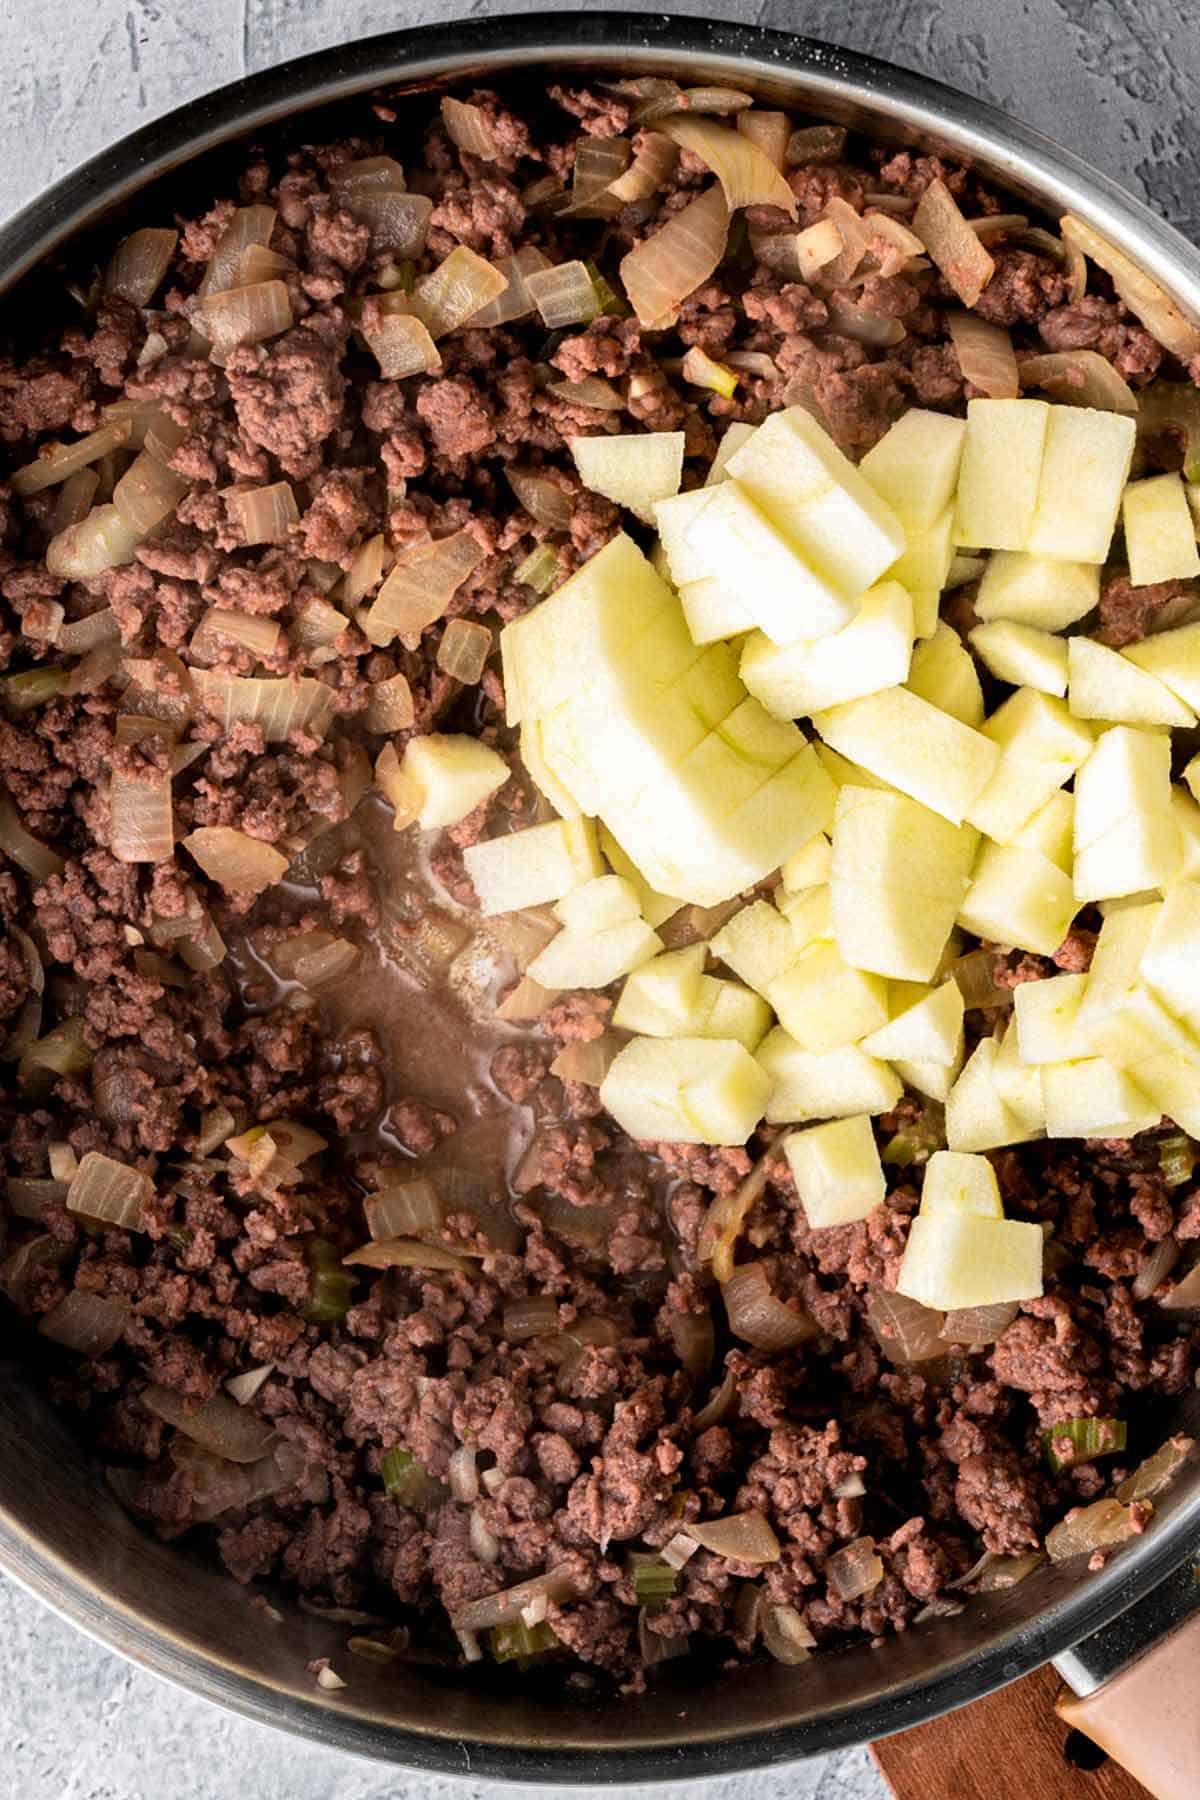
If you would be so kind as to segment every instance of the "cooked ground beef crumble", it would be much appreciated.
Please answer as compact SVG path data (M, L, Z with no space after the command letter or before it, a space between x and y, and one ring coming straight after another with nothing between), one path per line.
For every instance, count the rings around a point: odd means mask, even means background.
M481 929L460 851L481 836L540 815L505 722L497 659L466 689L437 665L443 619L412 648L373 646L352 621L316 657L295 624L382 531L390 549L467 528L484 554L446 611L496 628L536 602L516 573L538 543L550 542L561 581L615 533L618 508L580 487L565 438L612 429L684 430L688 485L700 480L729 422L758 422L802 388L855 460L912 404L960 412L969 396L946 328L953 297L934 269L868 277L861 306L904 327L899 343L877 349L833 329L822 292L775 274L760 237L783 218L759 208L669 333L611 314L549 335L536 318L444 338L441 373L386 381L356 333L364 297L409 277L339 202L337 171L349 159L394 154L432 207L419 273L460 245L496 259L526 247L596 258L612 282L619 256L707 185L708 171L685 151L657 194L598 221L565 218L531 200L531 183L569 176L577 135L637 135L627 98L555 87L521 117L493 95L476 95L499 151L488 163L454 147L429 99L406 99L356 141L250 153L239 188L188 221L153 311L93 293L73 325L31 357L0 362L0 436L13 471L50 438L96 430L117 399L158 405L180 432L169 465L188 485L173 517L122 566L75 583L46 572L58 489L20 499L0 481L0 662L12 672L61 661L73 671L60 693L0 720L2 779L25 829L64 858L61 872L33 879L8 833L0 878L0 1022L16 1031L46 970L40 1032L67 1021L85 1048L66 1073L8 1063L3 1103L9 1181L47 1181L95 1150L150 1177L140 1233L102 1228L65 1210L61 1185L0 1221L6 1291L28 1321L46 1318L73 1292L123 1301L120 1337L94 1359L46 1347L46 1377L133 1508L163 1535L207 1534L238 1581L275 1578L317 1600L366 1609L453 1650L447 1619L470 1601L555 1569L571 1592L544 1602L541 1639L630 1685L685 1633L727 1658L759 1646L747 1582L797 1613L819 1647L884 1638L947 1596L984 1551L1018 1557L1155 1443L1146 1403L1192 1386L1200 1328L1165 1315L1137 1282L1165 1242L1200 1239L1200 1188L1165 1182L1153 1133L1128 1143L1036 1144L994 1154L1008 1215L1047 1227L1048 1287L992 1344L910 1366L888 1361L866 1316L873 1293L893 1288L920 1177L891 1162L888 1202L863 1223L812 1231L767 1137L744 1150L632 1144L602 1112L595 1088L550 1072L558 1051L599 1037L612 1003L605 993L566 994L532 1025L494 1016L519 972L510 937ZM414 718L395 741L436 728L474 730L513 762L510 783L460 825L415 844L364 787L385 735L367 727L371 690L400 674L410 683ZM1153 337L1103 292L1070 303L1062 264L1014 230L991 244L997 267L977 309L1025 350L1093 348L1138 389L1169 363ZM192 327L195 292L237 205L271 205L293 326L214 365ZM150 780L175 757L174 834L230 826L284 854L288 878L259 897L225 891L183 853L152 865L113 856L110 777ZM698 1243L710 1202L737 1189L764 1155L766 1178L744 1228L777 1293L812 1317L812 1337L774 1356L731 1342ZM918 154L836 146L788 173L805 226L834 198L899 214L939 175L971 215L1008 210L967 172ZM363 1195L425 1173L438 1185L465 1268L339 1268L364 1237ZM223 722L188 704L189 669L314 677L326 686L332 725L270 742L260 722ZM263 1494L159 1416L270 1364L248 1407L276 1433ZM783 1549L765 1569L698 1549L657 1611L643 1612L627 1553L662 1550L688 1523L761 1508ZM1120 646L1197 606L1195 582L1136 589L1115 564L1102 582L1100 637ZM222 1108L242 1130L285 1117L319 1130L328 1147L296 1168L232 1157L205 1135ZM1049 1470L1041 1434L1071 1418L1128 1417L1130 1459ZM300 513L284 544L246 547L236 494L286 479ZM284 976L288 946L322 931L358 947L354 970L313 994ZM1085 920L1051 961L995 948L998 987L1087 967L1096 933ZM569 526L556 534L522 508L505 477L513 467L546 470L569 497ZM730 399L687 385L675 360L691 345L718 357L754 353ZM871 1537L883 1576L853 1600L829 1571L838 1549ZM69 624L108 608L117 629L77 660L53 649L61 607ZM283 626L269 651L199 626L211 608ZM444 1489L406 1506L381 1464L398 1447ZM541 1295L555 1302L558 1331L505 1335L505 1307ZM706 1373L684 1373L679 1319L711 1319L716 1347ZM560 386L598 376L616 387L620 412L585 405ZM920 1136L930 1103L907 1098L878 1134ZM118 743L117 717L150 714L149 735ZM946 612L965 630L971 585L951 595ZM131 658L135 703L117 679Z

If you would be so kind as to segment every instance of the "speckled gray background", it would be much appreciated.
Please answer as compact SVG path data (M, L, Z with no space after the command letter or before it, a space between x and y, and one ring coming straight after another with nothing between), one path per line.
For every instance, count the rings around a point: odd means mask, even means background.
M675 11L784 26L886 57L954 83L1068 143L1154 203L1183 229L1200 233L1200 36L1197 0L721 0L719 5L675 0ZM266 1800L463 1800L515 1792L468 1781L412 1778L288 1741L167 1688L88 1643L10 1585L0 1582L0 1639L5 1651L0 1691L0 1794L32 1800L226 1800L242 1793ZM539 10L526 0L443 5L425 0L0 0L0 63L5 85L0 117L0 218L33 197L42 186L137 124L241 74L356 36L458 15ZM714 1800L877 1800L885 1791L865 1751L853 1751L777 1773L685 1787L623 1790L628 1799L678 1800L686 1792ZM1031 1800L1071 1800L1067 1790Z

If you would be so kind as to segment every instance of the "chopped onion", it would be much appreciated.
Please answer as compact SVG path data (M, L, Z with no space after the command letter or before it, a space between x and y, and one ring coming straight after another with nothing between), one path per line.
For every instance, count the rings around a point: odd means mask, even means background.
M323 598L315 597L305 603L290 628L291 641L298 649L309 653L305 659L313 666L331 658L337 653L330 648L350 626L350 620Z
M195 1149L198 1156L205 1157L226 1141L236 1128L236 1121L232 1112L225 1105L218 1105L206 1112L196 1139Z
M913 217L913 229L959 299L969 308L973 307L994 273L994 261L966 221L945 183L936 177L922 195Z
M375 155L370 157L348 161L335 167L330 176L331 186L339 193L361 194L366 192L389 191L402 192L406 190L406 180L403 168L394 158L386 155Z
M563 380L550 383L546 391L573 405L589 407L601 411L618 411L623 409L625 402L618 390L604 377L588 376L576 381Z
M746 373L757 379L772 381L779 379L780 370L773 358L762 352L744 352L734 351L727 354L726 361L732 369Z
M1052 1561L1061 1562L1075 1556L1119 1544L1138 1534L1142 1527L1142 1520L1134 1510L1135 1505L1144 1509L1149 1505L1145 1500L1125 1505L1118 1498L1106 1497L1084 1507L1073 1508L1047 1535L1045 1546Z
M1128 384L1109 361L1096 351L1081 349L1023 357L1019 369L1021 385L1044 388L1058 402L1134 416L1138 414L1138 398Z
M722 186L727 206L731 212L743 206L769 205L781 208L794 219L797 214L797 202L789 184L769 157L746 135L705 118L671 117L663 120L659 128L664 135L708 165Z
M17 470L7 479L14 493L23 499L65 481L70 477L128 442L131 433L128 421L119 420L108 423L70 444L57 444L44 447L34 461Z
M280 979L296 981L306 986L311 984L314 971L319 976L329 964L328 951L339 952L333 960L335 964L341 962L348 968L357 954L356 946L326 930L314 930L296 934L271 947L264 956ZM343 955L347 949L354 955L347 961Z
M557 552L552 544L540 543L520 564L513 572L514 581L532 587L538 594L544 594L556 583L559 573Z
M110 784L111 850L117 861L124 863L160 863L171 859L174 849L173 809L170 771L147 767L133 774L120 769L114 770Z
M737 1268L721 1287L732 1334L762 1351L777 1352L791 1348L815 1335L816 1329L811 1317L787 1305L773 1294L766 1274L761 1264L756 1262Z
M561 1080L599 1088L624 1043L616 1034L605 1033L592 1040L569 1042L559 1052L550 1066L550 1072Z
M775 1660L787 1666L797 1666L807 1660L817 1641L796 1608L786 1604L766 1604L761 1613L761 1629L764 1646Z
M640 321L650 328L664 328L674 322L681 302L712 275L725 253L729 227L729 211L722 188L718 182L673 216L654 234L634 247L621 261L620 274L625 291Z
M332 716L333 696L330 688L316 678L288 676L276 678L238 677L224 670L191 670L193 685L206 710L219 720L227 734L239 720L260 725L268 742L285 742L294 732L323 737Z
M496 1016L507 1022L531 1022L541 1017L559 997L561 990L545 988L529 976L523 976L496 1009Z
M957 959L944 972L957 983L967 1010L1011 1008L1013 1004L1013 989L998 986L994 980L995 955L992 951L978 948Z
M1169 1439L1116 1488L1116 1499L1124 1504L1155 1497L1169 1486L1181 1468L1192 1460L1195 1449L1195 1440L1179 1434Z
M1060 226L1064 240L1074 245L1109 274L1118 297L1160 343L1173 355L1185 363L1200 352L1200 328L1188 320L1157 282L1148 277L1132 260L1080 218L1069 213L1062 218Z
M547 270L551 265L545 254L531 245L518 251L514 256L498 259L493 266L504 278L506 285L498 295L471 316L471 329L485 329L526 317L536 310L535 302L528 289L526 276Z
M764 1191L767 1178L767 1157L762 1157L744 1180L733 1193L717 1196L710 1205L699 1234L698 1255L701 1262L711 1261L714 1275L718 1282L728 1282L734 1271L734 1255L736 1243L747 1215L755 1202Z
M525 278L527 289L546 327L551 330L588 322L599 315L601 307L587 264L577 259L539 271L532 272Z
M821 222L833 222L840 235L843 244L836 258L824 265L820 271L822 289L845 286L858 269L870 247L870 233L868 222L861 217L848 202L839 196L833 196L825 207Z
M93 503L99 484L99 477L96 468L89 466L68 477L61 485L50 523L50 536L56 536L70 526L80 523L87 515Z
M710 1552L739 1563L762 1565L778 1561L780 1554L779 1541L764 1514L757 1508L701 1523L689 1522L684 1528L684 1533Z
M70 1182L65 1204L69 1211L127 1230L144 1231L143 1208L154 1198L154 1186L147 1175L123 1163L98 1152L90 1151L83 1156Z
M257 657L269 657L276 651L283 630L277 620L229 609L213 607L206 612L193 636L190 647L193 654L200 653L211 654L209 639L216 638L234 642L249 650Z
M0 1264L0 1288L12 1299L20 1299L28 1283L40 1270L60 1264L67 1254L67 1247L51 1234L45 1233L26 1241Z
M791 135L791 122L786 113L757 109L740 112L735 127L743 135L750 139L776 169L782 171L786 164L786 154Z
M903 341L907 334L901 321L871 311L837 293L831 293L826 302L830 329L857 342L880 348L891 347Z
M237 280L240 263L246 249L255 244L268 245L274 228L276 213L274 208L262 204L238 209L215 247L197 292L200 300L232 288Z
M244 250L238 264L236 278L233 284L237 288L253 285L285 275L294 271L295 265L290 259L261 245L251 245Z
M36 882L40 883L51 875L61 873L65 866L64 859L31 835L22 824L11 797L0 791L0 851L19 867Z
M64 1204L69 1185L64 1181L41 1178L9 1177L6 1183L6 1198L9 1208L16 1216L32 1220L41 1220L49 1206Z
M567 1566L562 1565L500 1592L468 1602L451 1616L451 1626L457 1631L478 1631L516 1622L531 1604L542 1600L558 1605L577 1596L578 1590L575 1578Z
M72 1146L67 1141L51 1141L48 1146L48 1159L52 1178L69 1184L78 1170L79 1161Z
M1178 1242L1172 1235L1168 1235L1155 1245L1139 1269L1131 1285L1131 1295L1137 1302L1148 1300L1172 1271L1179 1258L1180 1252Z
M666 1315L665 1324L676 1353L684 1369L694 1380L706 1375L713 1364L715 1337L711 1313L706 1309L702 1313L674 1311Z
M869 233L870 249L879 264L880 273L886 277L895 275L908 268L929 266L923 254L924 246L916 234L898 220L885 213L869 212L863 217L863 224Z
M646 97L631 115L631 123L646 122L681 112L708 114L725 114L736 113L753 104L752 96L744 91L719 87L699 87L683 90L674 81L657 81L653 78L645 78L638 84L646 90Z
M450 96L444 96L440 102L442 118L448 135L458 148L485 161L494 161L502 154L495 135L481 107L460 101Z
M264 487L234 490L226 495L229 506L237 517L246 546L284 543L300 516L291 484L282 480Z
M1158 1306L1171 1313L1188 1314L1200 1311L1200 1262L1196 1264L1157 1301Z
M157 952L144 949L135 949L133 953L133 964L139 974L164 986L187 988L190 984L190 976L188 972L179 968L171 961Z
M951 1310L946 1313L940 1336L947 1342L975 1346L984 1346L997 1342L1017 1315L1020 1306L1015 1302L1005 1302Z
M183 845L208 877L228 890L241 893L257 894L281 880L287 868L287 859L271 846L234 827L199 827L182 840Z
M642 134L632 162L626 170L610 183L609 191L622 206L647 199L662 188L674 171L678 158L678 146L659 132L647 131Z
M506 470L506 477L521 505L536 521L554 531L569 531L574 511L571 495L556 482L545 475L529 469L511 467Z
M59 631L58 648L68 654L82 654L100 646L120 642L120 629L116 616L109 607L103 607L79 619L65 622Z
M661 1560L675 1570L681 1569L700 1547L697 1540L683 1532L677 1532L667 1543L660 1552Z
M473 1267L472 1257L439 1245L433 1245L406 1237L392 1237L374 1241L351 1252L341 1260L349 1266L361 1265L373 1268L404 1267L467 1271Z
M478 311L505 291L507 280L495 267L467 247L459 245L430 273L418 279L411 294L413 311L426 326L432 338L437 339L471 320Z
M492 634L486 627L478 623L462 619L454 619L448 622L439 647L436 661L439 668L464 685L478 685L492 645Z
M690 1652L690 1638L687 1632L664 1633L656 1630L651 1622L655 1614L649 1609L643 1607L638 1610L638 1637L642 1665L647 1668L685 1656Z
M367 638L377 646L387 645L398 633L408 649L417 648L423 631L443 615L453 595L485 558L485 552L469 528L465 527L450 536L409 547L399 555L362 623Z
M404 379L416 374L437 374L442 368L441 357L427 327L420 318L408 313L390 312L384 314L371 324L362 323L362 335L379 363L381 375L387 379Z
M470 1547L477 1560L486 1564L494 1564L500 1560L500 1541L487 1525L477 1510L472 1510L468 1528L468 1539ZM498 1473L498 1471L485 1471L484 1473Z
M845 1602L857 1599L873 1591L883 1578L884 1568L882 1561L876 1552L874 1538L864 1536L852 1541L832 1554L827 1560L826 1571L830 1586L840 1599Z
M994 398L1016 398L1019 391L1018 369L1009 331L969 313L951 312L947 321L963 378L978 388L983 395Z
M786 161L789 166L804 166L817 162L834 162L839 160L844 152L847 134L844 127L825 124L799 128L791 134L786 151Z
M83 657L69 672L63 691L67 695L87 694L100 691L117 673L122 663L121 647L117 644L99 646L87 652Z
M944 1323L944 1313L926 1307L904 1295L876 1287L867 1305L867 1320L876 1339L888 1360L900 1365L917 1364L945 1354L945 1343L941 1334Z
M40 1334L87 1357L96 1357L104 1354L113 1347L123 1332L130 1313L130 1303L126 1300L75 1289L39 1320L38 1330Z
M470 1503L479 1496L479 1481L477 1467L477 1454L474 1448L468 1445L462 1445L450 1454L448 1465L448 1483L453 1499L463 1503Z
M986 215L966 220L968 225L982 243L988 243L1004 236L1023 231L1029 226L1027 215L1011 213Z
M258 343L287 331L294 322L289 292L284 282L273 279L212 294L198 305L198 320L212 346L211 360L222 364L236 347Z
M139 308L147 306L167 273L178 241L178 232L168 228L142 228L121 242L108 264L104 279L104 292L117 295Z
M389 1185L365 1197L363 1205L369 1235L374 1240L439 1232L444 1222L444 1208L434 1182L421 1178L414 1181Z
M276 1364L269 1362L230 1378L224 1384L227 1391L238 1405L246 1405L251 1402L274 1371Z
M691 346L682 360L681 373L684 380L694 385L714 391L726 398L732 398L738 384L738 375L736 370L711 358L700 346Z
M51 574L71 580L89 580L112 568L132 562L140 534L131 530L121 517L115 505L109 503L95 507L78 523L68 527L49 540L45 556L46 567Z
M225 1394L216 1394L193 1410L182 1396L156 1383L146 1388L139 1398L147 1410L211 1453L238 1464L255 1463L268 1452L277 1435L273 1427Z
M79 1015L67 1019L41 1038L28 1046L22 1057L22 1068L47 1070L57 1076L78 1075L86 1072L92 1067L93 1053L86 1041L84 1022ZM72 1151L69 1162L63 1163L52 1143L50 1147L51 1173L56 1180L70 1179L78 1166Z
M113 502L123 523L140 538L145 537L171 514L189 485L174 473L150 449L143 449L117 483L113 493Z
M605 218L615 216L624 202L610 190L625 172L630 164L632 149L629 140L621 137L599 138L586 135L577 140L572 173L571 197L564 211L576 217Z
M509 1343L521 1343L544 1334L556 1334L559 1330L558 1305L552 1297L543 1295L509 1302L504 1306L502 1318L503 1335Z
M406 729L413 724L415 712L410 684L404 675L398 674L372 685L369 692L365 717L368 730L373 732L388 733Z

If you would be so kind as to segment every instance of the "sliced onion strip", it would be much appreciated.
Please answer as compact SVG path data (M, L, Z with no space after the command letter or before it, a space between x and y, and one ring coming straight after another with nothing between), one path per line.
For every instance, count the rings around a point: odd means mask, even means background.
M1064 240L1074 245L1109 275L1119 299L1170 353L1185 362L1200 353L1200 328L1188 319L1160 286L1143 272L1132 260L1079 217L1068 213L1062 218L1060 227Z
M794 219L797 215L797 201L788 183L778 168L750 137L708 119L672 116L663 120L658 129L681 148L696 156L712 170L723 188L727 206L731 212L745 206L768 205L779 207Z
M936 177L925 190L913 216L913 228L933 261L963 304L969 308L973 307L994 273L994 261L967 222L945 183Z
M197 321L212 345L211 359L222 364L233 349L267 340L290 329L294 321L288 289L282 281L275 279L213 293L199 304Z
M258 723L268 742L283 742L298 731L317 737L323 736L332 718L333 698L331 690L315 677L240 677L223 670L192 669L191 674L195 690L206 710L220 721L227 734L236 722Z
M105 292L117 295L138 308L147 307L170 267L178 240L178 232L168 228L143 228L133 233L119 244L108 264L104 279Z
M737 1268L721 1288L732 1334L756 1348L769 1352L777 1352L792 1348L815 1335L815 1326L808 1315L795 1310L774 1295L762 1265L756 1262Z
M428 1179L422 1179L389 1185L365 1197L363 1205L369 1235L374 1240L439 1232L444 1222L444 1207L434 1183Z
M442 118L448 135L458 148L485 161L495 161L501 153L496 137L482 109L476 105L460 101L450 96L444 96L440 103Z
M404 379L417 374L437 374L442 368L441 357L425 323L413 314L392 311L384 313L372 323L362 322L362 335L378 361L381 375L386 379Z
M848 1602L870 1594L883 1578L884 1566L876 1551L872 1537L859 1537L831 1554L826 1563L826 1572L831 1588L842 1602Z
M145 1389L139 1398L146 1409L213 1454L239 1464L254 1463L266 1454L277 1435L273 1427L225 1394L216 1394L193 1410L182 1396L156 1383Z
M948 315L947 323L963 377L985 395L994 398L1015 398L1019 390L1018 368L1009 332L973 314L955 311Z
M1133 416L1138 415L1139 403L1136 394L1108 359L1096 351L1079 349L1022 357L1019 367L1020 385L1043 388L1058 402Z
M452 1626L456 1631L477 1631L515 1622L529 1605L540 1600L559 1605L577 1595L576 1580L565 1564L495 1594L468 1602L450 1617Z
M526 287L547 329L553 330L588 322L599 315L601 307L591 275L586 264L578 260L572 260L526 275Z
M165 862L172 857L174 849L173 809L170 771L147 767L134 773L118 768L112 774L110 790L111 850L117 861L128 864Z
M101 1356L113 1347L123 1332L130 1313L130 1303L123 1299L75 1289L69 1293L49 1312L40 1319L38 1329L40 1334L63 1346L89 1358Z
M684 1533L710 1552L739 1563L763 1565L777 1561L781 1554L779 1541L769 1522L759 1509L749 1510L702 1523L688 1522L684 1528Z
M451 536L412 546L400 554L363 621L363 629L372 643L383 647L398 635L408 648L416 649L424 630L443 615L453 595L485 558L485 553L470 529L465 527Z
M7 478L14 493L23 499L60 483L127 443L132 432L128 421L112 421L72 443L46 446L32 462L20 468Z
M721 185L716 183L672 217L659 230L629 251L620 263L620 275L627 296L642 324L652 328L664 328L675 321L681 302L712 276L725 254L729 228L729 211Z

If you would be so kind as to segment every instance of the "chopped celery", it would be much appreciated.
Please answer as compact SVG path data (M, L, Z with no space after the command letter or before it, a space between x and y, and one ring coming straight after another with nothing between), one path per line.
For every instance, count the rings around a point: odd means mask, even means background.
M355 1284L355 1276L344 1267L338 1254L330 1242L318 1235L308 1240L306 1251L311 1279L311 1298L301 1310L301 1316L310 1324L330 1324L340 1322L349 1310Z
M514 579L519 583L531 586L539 594L545 593L553 583L558 573L558 559L554 548L546 543L541 543L526 557L514 572Z
M19 715L45 704L59 695L66 685L68 670L63 665L43 665L37 668L6 676L0 684L4 705L11 713Z
M677 1571L657 1555L640 1552L630 1552L627 1558L627 1567L638 1605L651 1608L663 1605L675 1594Z
M1182 1133L1174 1133L1160 1140L1158 1148L1160 1170L1164 1181L1168 1187L1177 1187L1192 1180L1195 1167L1195 1152L1191 1141Z
M442 1505L449 1495L449 1489L442 1483L429 1475L412 1453L399 1447L393 1447L382 1456L380 1468L386 1493L411 1510L426 1511Z
M1079 1418L1060 1423L1042 1433L1050 1468L1054 1474L1105 1455L1122 1452L1126 1448L1127 1430L1125 1421L1109 1418Z
M601 316L629 317L630 309L626 303L610 285L594 261L587 260L585 266L593 287Z
M43 1037L26 1047L21 1056L21 1070L39 1069L48 1070L58 1077L85 1073L92 1065L94 1053L84 1039L84 1020L77 1016L66 1020Z
M516 1661L522 1668L558 1648L559 1640L550 1626L544 1622L528 1627L520 1619L510 1623L494 1627L489 1633L489 1646L492 1657L498 1663Z

